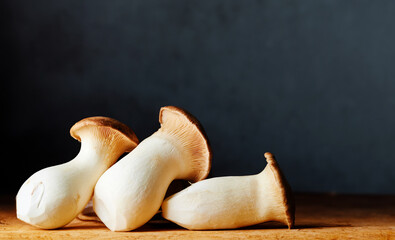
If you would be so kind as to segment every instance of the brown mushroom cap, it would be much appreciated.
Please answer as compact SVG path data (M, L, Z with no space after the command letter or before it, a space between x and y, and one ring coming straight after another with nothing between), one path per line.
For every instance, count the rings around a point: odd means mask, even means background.
M130 152L138 145L139 141L137 137L133 131L126 125L112 118L99 116L94 116L96 117L91 117L85 118L81 120L74 124L70 130L70 135L77 140L81 142L80 132L84 129L88 127L93 127L98 130L102 130L103 134L110 135L108 134L113 133L118 134L124 137L127 142L129 146L126 151Z
M190 154L192 161L193 172L187 180L194 182L196 182L206 178L210 172L211 166L211 157L212 157L210 145L206 134L200 122L191 114L185 110L174 106L167 106L160 109L159 121L161 125L160 132L165 132L168 134L176 137L182 145Z
M291 188L281 170L273 154L266 151L265 156L267 163L271 170L273 174L278 187L279 193L281 199L282 205L284 208L285 219L285 223L290 229L294 227L295 215L295 205L293 196Z

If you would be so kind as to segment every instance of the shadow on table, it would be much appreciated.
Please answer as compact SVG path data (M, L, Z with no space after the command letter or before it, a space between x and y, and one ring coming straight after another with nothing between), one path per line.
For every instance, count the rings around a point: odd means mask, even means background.
M162 219L158 219L150 221L141 227L132 232L140 232L163 231L173 231L186 230L186 229L176 224L166 220ZM289 229L284 224L277 222L267 222L259 224L235 229L233 229L203 230L206 231L233 231L240 230L247 231L245 230L274 229ZM57 230L81 230L106 229L108 230L104 224L100 222L94 221L90 223L82 220L83 224L76 223ZM340 224L318 223L304 223L302 224L296 224L294 229L316 229L323 228L344 227L351 226L347 224Z

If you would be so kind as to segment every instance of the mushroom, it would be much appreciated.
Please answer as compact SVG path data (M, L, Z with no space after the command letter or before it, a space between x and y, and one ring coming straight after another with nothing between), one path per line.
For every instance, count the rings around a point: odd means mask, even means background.
M112 231L128 231L138 228L147 222L156 214L160 207L170 183L175 179L183 179L195 182L207 178L211 165L211 154L209 144L203 129L197 119L184 110L173 106L168 106L160 108L159 121L161 125L159 130L144 140L131 152L121 159L104 173L97 182L94 192L93 203L94 210L103 223Z
M103 117L90 117L82 120L73 125L70 131L71 136L81 142L81 147L77 156L72 160L66 163L46 168L35 173L23 183L16 197L17 216L20 220L40 228L47 229L52 229L61 227L69 223L80 213L91 198L95 184L101 175L125 152L133 150L138 145L138 139L132 130L122 123L114 119Z
M93 208L93 202L94 201L90 200L83 210L77 217L79 220L84 221L92 221L101 222L101 221L97 216ZM168 188L164 198L166 198L182 190L191 185L190 181L184 180L179 180L175 179L177 180L172 181ZM156 215L160 215L161 211L159 209Z
M292 228L294 224L294 204L292 192L273 155L270 153L265 153L267 165L263 171L257 175L243 176L218 177L204 180L194 184L187 188L165 199L162 205L162 216L167 219L185 228L193 230L224 229L228 229L244 227L269 221L277 221L286 224L288 228Z

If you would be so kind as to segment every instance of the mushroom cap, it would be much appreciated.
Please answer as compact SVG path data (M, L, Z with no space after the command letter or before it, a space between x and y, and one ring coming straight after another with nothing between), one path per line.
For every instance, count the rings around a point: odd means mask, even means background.
M82 141L80 136L81 130L87 127L94 127L98 130L110 131L112 133L117 133L124 137L128 142L128 147L126 151L130 152L138 145L139 141L137 137L133 131L126 125L122 123L117 120L107 117L99 116L91 117L85 118L81 120L74 124L70 130L70 135L77 140Z
M287 181L278 164L273 154L269 152L266 152L264 156L265 156L267 163L271 170L274 175L275 180L277 184L282 202L282 206L284 206L286 221L286 223L290 229L294 227L295 215L295 205L293 196L291 188Z
M212 156L211 149L207 136L200 122L191 114L185 110L174 106L165 106L160 109L159 121L161 125L160 132L166 132L166 133L176 137L182 145L182 147L188 151L191 157L192 165L193 170L187 180L195 182L205 179L209 174L211 167L211 160Z

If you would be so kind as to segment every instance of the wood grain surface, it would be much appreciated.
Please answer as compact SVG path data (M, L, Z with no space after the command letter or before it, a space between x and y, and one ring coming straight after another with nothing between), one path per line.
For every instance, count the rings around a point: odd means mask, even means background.
M233 230L203 231L192 231L186 230L157 216L143 227L131 232L110 232L101 222L75 220L63 228L55 230L41 230L19 221L16 217L14 197L4 196L0 198L0 239L395 239L395 196L381 196L329 195L296 194L296 228L289 230L285 227L276 223L266 223L245 228Z

